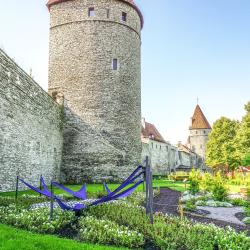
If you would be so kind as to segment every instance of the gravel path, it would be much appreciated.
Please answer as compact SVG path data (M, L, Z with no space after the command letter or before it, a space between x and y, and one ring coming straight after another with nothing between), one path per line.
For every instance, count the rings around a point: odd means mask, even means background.
M154 198L154 212L161 212L165 214L169 214L173 215L178 216L178 202L181 195L181 192L165 188L164 188L160 190L160 195ZM229 226L233 228L237 231L246 231L250 236L250 228L249 226L245 226L235 215L232 217L236 218L230 221L229 222L228 214L222 219L222 217L219 217L217 212L217 217L207 217L211 215L206 216L198 216L194 214L187 214L185 215L187 218L197 222L206 223L204 224L211 223L212 223L220 227L225 228ZM209 210L204 207L200 207L199 210ZM225 216L225 211L221 210L220 211L220 215L224 214ZM237 212L236 210L237 215L240 214L236 208ZM230 211L230 216L232 213L232 211ZM211 209L211 207L208 208Z
M233 207L229 208L221 207L211 207L203 206L199 206L196 208L211 212L205 217L213 219L226 221L231 223L238 224L244 226L246 225L242 222L237 218L236 218L235 214L239 213L244 212L244 209L241 207Z

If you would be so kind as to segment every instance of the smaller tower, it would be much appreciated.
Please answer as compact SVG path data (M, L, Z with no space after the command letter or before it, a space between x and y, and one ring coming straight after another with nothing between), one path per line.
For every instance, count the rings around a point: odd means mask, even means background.
M212 129L208 121L202 111L199 105L197 104L193 115L191 119L191 125L189 129L190 131L190 135L189 139L190 145L190 149L200 156L204 159L205 159L206 151L206 145L208 140L208 136Z

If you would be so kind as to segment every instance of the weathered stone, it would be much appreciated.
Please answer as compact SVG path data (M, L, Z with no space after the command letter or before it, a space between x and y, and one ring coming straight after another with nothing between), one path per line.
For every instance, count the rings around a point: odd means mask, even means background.
M15 189L16 176L18 175L34 185L38 185L39 181L39 177L42 173L46 181L52 178L58 179L60 172L62 149L62 119L61 121L62 108L30 77L12 60L0 49L0 191L6 191ZM24 187L20 183L20 188Z
M125 176L140 162L141 154L140 128L141 110L141 84L140 73L141 61L140 56L141 40L140 36L141 22L138 12L128 3L118 0L104 0L100 1L88 0L75 0L58 3L50 7L51 24L50 43L49 91L52 95L63 94L65 98L65 125L62 169L65 181L79 182L85 179L96 181L106 178L114 180ZM112 59L118 59L118 70L112 70ZM88 17L89 7L94 8L94 16ZM127 22L122 21L122 12L127 13ZM109 15L106 14L109 9Z

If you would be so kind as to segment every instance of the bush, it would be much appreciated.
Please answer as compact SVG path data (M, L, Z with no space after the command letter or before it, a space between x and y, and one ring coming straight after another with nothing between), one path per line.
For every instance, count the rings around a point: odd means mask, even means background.
M234 198L236 199L231 199L230 202L232 205L237 206L247 206L247 201L243 199L239 198Z
M213 180L212 190L213 198L216 200L221 201L225 201L227 199L228 193L228 189L226 185L225 181L221 175L219 171L214 177Z
M140 247L144 245L144 238L142 234L135 231L131 230L124 226L120 226L116 223L108 220L103 220L97 219L91 215L87 217L81 218L79 222L80 228L79 238L83 241L91 242L93 243L110 244L118 246L123 246L132 248L136 248Z
M30 206L31 205L35 203L40 203L48 200L47 198L38 196L28 195L21 195L23 196L19 196L17 200L17 205L24 208L29 208ZM0 196L0 206L9 206L11 204L16 204L15 198L13 197L4 196Z
M196 204L194 203L196 203L195 199L189 199L191 200L187 200L185 206L185 210L189 211L193 211L196 210Z
M53 221L49 221L49 209L44 209L29 210L18 208L14 205L10 205L9 207L0 207L0 223L2 223L14 226L34 232L43 233L47 233L52 234L58 232L60 228L66 225L71 223L74 219L75 215L69 212L64 212L60 209L55 209L54 214Z
M128 204L119 202L116 202L111 204L104 204L100 206L93 207L86 212L87 216L93 216L99 220L112 221L121 226L124 225L129 229L143 234L146 241L151 243L154 247L166 250L175 250L212 249L218 245L220 250L221 249L225 250L234 249L248 250L250 246L250 240L244 233L238 234L233 229L224 230L212 225L197 224L189 221L186 219L182 220L176 217L166 216L160 213L154 214L154 224L151 225L145 215L145 209L138 206L132 206Z
M203 190L208 192L212 192L213 180L213 176L209 173L205 173L202 177L201 186Z
M188 191L189 189L190 193L194 195L195 194L199 192L200 190L200 185L201 175L199 170L196 170L192 169L192 170L189 174L189 186Z

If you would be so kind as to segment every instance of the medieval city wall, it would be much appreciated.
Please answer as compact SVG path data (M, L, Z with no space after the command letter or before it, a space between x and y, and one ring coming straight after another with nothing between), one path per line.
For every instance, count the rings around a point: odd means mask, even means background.
M147 139L143 139L142 142L142 161L145 160L146 156L149 156L150 162L153 172L154 175L166 175L174 171L175 171L176 167L179 166L180 162L178 151L178 149L169 143L158 142L158 141Z
M62 151L62 131L63 127L62 120L62 108L28 75L11 59L0 49L0 191L14 190L17 175L34 185L38 185L39 181L39 176L42 174L48 182L51 178L58 179L60 172L61 159Z

